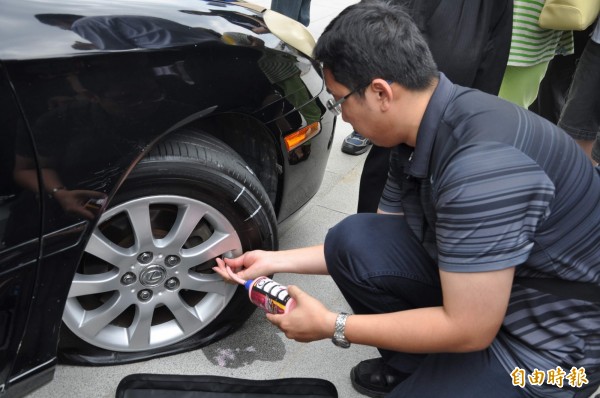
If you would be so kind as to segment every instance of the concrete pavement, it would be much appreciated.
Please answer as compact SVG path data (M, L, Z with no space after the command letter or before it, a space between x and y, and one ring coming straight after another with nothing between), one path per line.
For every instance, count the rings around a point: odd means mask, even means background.
M353 345L348 349L337 348L328 340L304 344L289 340L277 329L266 321L261 311L256 311L244 326L231 336L205 348L173 356L128 365L101 367L78 367L58 365L53 382L30 394L28 398L114 398L117 385L122 378L133 373L153 373L199 375L215 375L253 379L266 379L296 377L319 377L330 381L337 387L340 398L357 398L362 396L354 391L349 380L350 369L361 360L377 356L377 351L373 348ZM321 244L328 229L348 215L355 212L357 201L358 183L365 156L351 156L341 153L340 148L344 137L353 129L339 118L336 133L324 180L318 193L306 206L280 226L280 249L286 249ZM338 311L351 311L348 305L333 282L327 276L308 276L280 274L273 278L283 284L295 284L319 299L331 309ZM311 23L308 30L317 38L331 19L347 6L358 1L352 0L313 0L311 6ZM254 0L258 4L269 7L271 0Z

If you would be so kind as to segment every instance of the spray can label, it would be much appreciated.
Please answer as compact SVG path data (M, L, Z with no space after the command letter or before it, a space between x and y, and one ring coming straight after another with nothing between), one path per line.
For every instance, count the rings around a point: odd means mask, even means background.
M292 309L295 303L293 299L289 295L286 287L281 285L269 278L263 276L255 279L252 283L248 290L250 301L259 307L273 314L282 314Z

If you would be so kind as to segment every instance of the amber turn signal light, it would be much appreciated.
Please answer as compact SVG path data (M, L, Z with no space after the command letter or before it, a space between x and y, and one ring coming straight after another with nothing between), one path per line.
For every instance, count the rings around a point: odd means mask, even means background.
M299 130L284 137L285 144L288 151L290 151L296 148L315 136L319 133L321 129L320 122L315 122Z

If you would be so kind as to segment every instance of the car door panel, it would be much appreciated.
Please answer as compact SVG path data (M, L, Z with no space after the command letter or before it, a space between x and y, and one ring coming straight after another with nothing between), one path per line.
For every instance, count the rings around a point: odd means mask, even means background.
M14 375L13 369L22 337L25 332L35 284L40 246L40 200L38 195L20 185L15 179L16 156L21 156L30 160L34 166L30 174L34 187L37 183L37 171L32 142L2 65L0 65L0 239L0 392L4 389Z

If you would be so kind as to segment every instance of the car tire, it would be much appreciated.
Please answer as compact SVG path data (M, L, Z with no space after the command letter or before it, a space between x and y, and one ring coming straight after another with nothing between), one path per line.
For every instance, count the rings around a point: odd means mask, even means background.
M227 284L211 269L217 256L238 256L249 249L277 250L276 216L267 194L252 171L229 146L209 135L186 130L174 134L159 144L135 167L109 204L95 228L73 281L63 316L59 353L60 362L71 364L103 365L128 363L190 350L212 343L238 329L254 310L243 287Z

